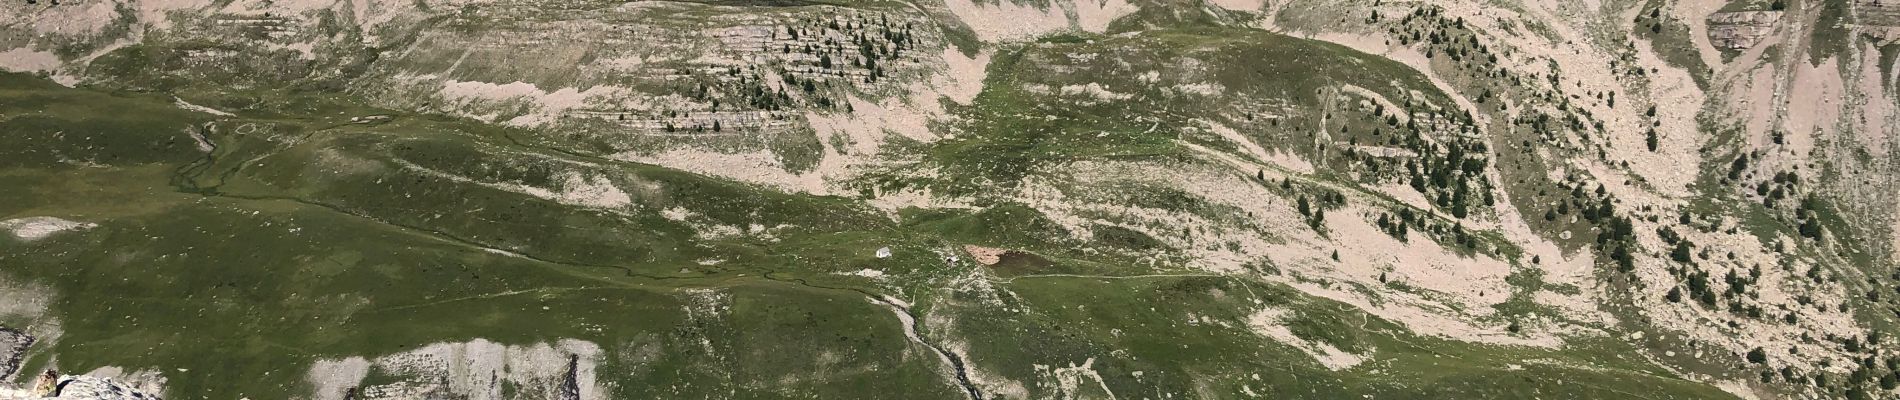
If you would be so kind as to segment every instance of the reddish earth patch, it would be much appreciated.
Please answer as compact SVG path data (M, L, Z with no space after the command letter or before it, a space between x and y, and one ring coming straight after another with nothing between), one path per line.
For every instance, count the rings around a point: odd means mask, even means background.
M1006 276L1031 273L1044 270L1054 265L1050 260L1030 252L965 244L964 249L979 264L989 267L1001 275Z
M1000 262L1003 256L1012 251L1007 249L986 247L974 245L964 245L964 250L971 255L974 260L983 265L988 266L993 266Z

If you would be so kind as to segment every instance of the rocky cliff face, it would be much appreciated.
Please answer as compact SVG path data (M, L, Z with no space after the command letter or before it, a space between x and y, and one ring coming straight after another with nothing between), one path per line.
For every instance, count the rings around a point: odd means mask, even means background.
M9 380L18 372L28 349L32 346L35 340L32 336L14 329L4 327L0 327L0 381Z
M397 399L420 398L523 399L569 400L607 398L594 371L602 355L599 347L591 343L570 340L557 343L526 346L507 346L483 340L464 343L439 343L405 353L388 355L373 359L355 358L319 361L310 371L307 381L317 388L315 399Z

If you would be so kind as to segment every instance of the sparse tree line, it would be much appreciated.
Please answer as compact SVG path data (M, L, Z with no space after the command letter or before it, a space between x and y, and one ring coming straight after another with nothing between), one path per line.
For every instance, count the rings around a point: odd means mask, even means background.
M1468 72L1467 80L1481 109L1501 111L1518 107L1512 129L1537 135L1540 143L1609 161L1607 149L1614 146L1602 121L1572 102L1581 98L1610 109L1619 106L1616 92L1586 93L1576 98L1560 89L1564 80L1552 59L1548 71L1521 75L1497 66L1499 57L1512 54L1506 43L1501 51L1484 46L1459 18L1445 18L1438 6L1422 5L1403 13L1376 6L1364 19L1369 24L1390 22L1388 29L1397 44L1418 48L1422 53ZM1794 324L1800 322L1799 314L1790 309L1768 310L1759 302L1761 284L1764 265L1714 267L1720 263L1730 263L1737 257L1721 248L1700 245L1664 226L1656 234L1666 242L1661 255L1672 262L1667 268L1676 281L1663 296L1668 301L1727 311L1738 317ZM1900 356L1880 354L1884 339L1876 330L1861 337L1802 337L1811 343L1825 341L1840 350L1861 355L1847 376L1790 365L1761 371L1761 381L1811 386L1830 397L1857 399L1891 398L1900 385ZM1784 171L1760 178L1749 177L1750 167L1761 162L1761 154L1741 154L1718 165L1715 179L1724 184L1738 183L1768 210L1795 234L1814 243L1833 241L1829 227L1839 218L1826 201L1805 190L1800 171ZM1638 249L1631 219L1600 186L1590 187L1574 181L1561 184L1571 195L1549 204L1543 211L1546 222L1561 222L1573 215L1592 228L1578 232L1595 235L1594 246L1612 268L1626 277L1633 272ZM1638 34L1653 37L1682 34L1686 27L1661 11L1668 2L1650 3L1635 15ZM1643 111L1642 149L1660 153L1666 137L1655 105L1637 103ZM1635 43L1627 40L1610 65L1618 75L1641 78L1650 74L1636 62ZM1823 265L1813 265L1793 273L1799 279L1819 284L1840 279ZM1818 304L1810 294L1794 294L1797 303L1824 312L1849 312L1849 302ZM1758 365L1772 363L1777 349L1756 349L1741 356L1747 363ZM1402 232L1404 218L1379 214L1382 230ZM1869 284L1879 289L1864 293L1870 302L1879 302L1885 286L1869 277ZM1787 131L1770 131L1772 144L1787 144ZM1775 252L1789 253L1788 241L1773 241ZM1691 222L1686 210L1678 227L1702 226ZM1520 151L1533 152L1538 147L1524 139ZM1778 0L1769 4L1769 10L1781 10L1788 5ZM1511 104L1493 99L1509 99L1525 103ZM1740 327L1736 321L1726 321L1731 328ZM1792 353L1799 350L1790 348L1778 351ZM1504 29L1525 27L1508 24Z
M892 64L911 60L922 41L915 33L912 22L893 22L887 14L871 15L829 15L805 18L772 29L770 41L764 45L766 52L780 55L764 63L709 69L679 69L672 92L703 106L688 110L672 109L661 111L659 128L665 132L721 132L738 127L716 115L721 111L761 111L769 118L784 119L783 110L812 109L850 112L855 111L849 101L842 101L845 95L889 76ZM629 117L621 113L616 119L624 122ZM699 113L714 114L696 118Z

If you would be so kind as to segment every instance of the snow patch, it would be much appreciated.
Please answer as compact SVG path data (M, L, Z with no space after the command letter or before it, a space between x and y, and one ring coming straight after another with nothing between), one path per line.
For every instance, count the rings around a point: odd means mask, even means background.
M18 239L29 242L40 240L62 232L90 229L96 227L98 224L67 220L59 218L43 216L39 217L29 217L0 221L0 230L5 230Z
M1059 88L1058 92L1065 96L1084 98L1079 103L1086 105L1098 104L1102 102L1120 101L1130 99L1134 95L1110 91L1100 84L1091 82L1085 85L1066 85Z
M231 117L235 114L211 108L190 103L178 97L174 97L174 104L180 108L189 111L204 113L224 117Z
M1323 366L1334 371L1349 369L1367 360L1367 356L1344 351L1329 343L1318 341L1309 341L1294 334L1284 322L1291 312L1269 307L1257 311L1249 316L1248 323L1255 333L1298 349L1312 357Z
M457 182L468 183L505 191L531 196L564 204L587 207L614 209L622 208L632 205L632 197L616 186L607 177L572 171L564 171L559 174L560 188L551 189L510 182L499 183L478 181L470 178L434 170L403 160L397 160L397 163L410 169Z
M855 271L839 273L839 275L854 276L862 277L877 280L883 280L887 276L883 271L870 269L867 268Z

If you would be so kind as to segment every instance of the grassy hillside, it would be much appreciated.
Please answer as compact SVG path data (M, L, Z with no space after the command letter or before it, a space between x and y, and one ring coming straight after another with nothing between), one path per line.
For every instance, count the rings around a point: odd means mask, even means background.
M954 373L925 346L906 340L901 321L868 295L907 299L925 341L966 358L977 388L987 394L1019 389L1038 396L1077 390L1223 395L1300 392L1450 394L1500 398L1591 389L1591 380L1653 379L1644 389L1679 398L1703 397L1709 389L1651 372L1598 372L1596 365L1628 363L1606 353L1555 352L1481 346L1421 338L1377 318L1273 284L1239 278L1180 276L1141 277L1045 275L1067 271L1117 271L1118 257L1053 256L1017 272L939 258L962 243L1051 246L1028 226L995 223L992 216L921 210L897 223L847 199L787 194L705 176L518 145L511 138L524 132L351 105L344 98L314 98L323 115L288 109L223 116L183 111L167 96L68 89L22 75L6 75L0 112L10 142L0 176L10 186L0 217L50 216L98 225L37 240L0 239L6 282L49 289L46 314L6 317L6 325L56 325L58 334L32 352L26 370L51 366L80 371L106 366L163 372L169 397L287 397L312 392L305 372L319 360L397 354L434 343L483 339L513 346L575 338L600 345L605 352L594 372L611 397L776 397L788 394L851 398L900 391L922 397L960 397ZM1290 310L1295 335L1369 354L1373 360L1352 370L1330 371L1296 350L1246 329L1249 317L1263 305ZM1102 380L1076 389L1033 365L1085 364ZM1399 367L1424 356L1447 368L1423 376ZM589 184L612 186L626 198L569 195ZM403 380L401 371L372 369L364 385ZM974 301L971 283L1003 295L1001 303ZM866 269L884 272L877 278L838 274ZM874 249L889 246L894 256L876 259Z

